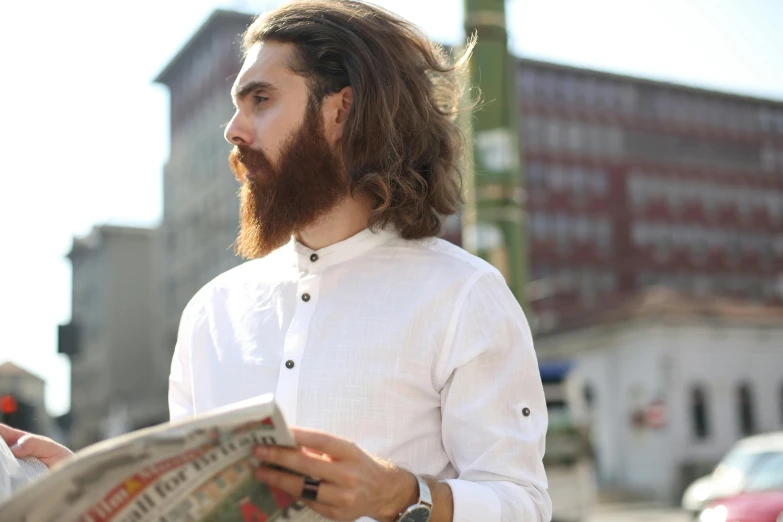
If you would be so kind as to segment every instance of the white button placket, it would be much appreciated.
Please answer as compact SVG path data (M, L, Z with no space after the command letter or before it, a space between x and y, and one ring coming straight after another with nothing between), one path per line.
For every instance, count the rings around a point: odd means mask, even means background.
M288 424L296 426L297 418L297 406L299 375L303 353L306 345L310 324L318 299L318 288L320 281L320 275L311 273L302 277L298 282L295 311L285 339L283 358L280 363L279 376L276 393L276 400Z

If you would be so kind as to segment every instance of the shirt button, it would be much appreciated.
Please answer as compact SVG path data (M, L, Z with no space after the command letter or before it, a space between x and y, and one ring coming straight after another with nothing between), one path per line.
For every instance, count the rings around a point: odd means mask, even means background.
M522 414L526 417L530 416L531 412L529 408L526 407L522 409Z
M313 253L310 257L311 262L316 262L319 258L317 254Z
M291 369L295 366L295 364L293 360L287 360L285 364L286 368Z
M306 293L304 293L301 298L304 302L308 302L309 301L311 297L310 294Z

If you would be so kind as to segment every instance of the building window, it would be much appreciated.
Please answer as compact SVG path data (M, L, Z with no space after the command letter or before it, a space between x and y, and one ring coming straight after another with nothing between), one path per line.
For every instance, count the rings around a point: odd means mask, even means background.
M632 112L636 110L637 100L637 96L635 88L631 85L626 85L621 88L620 96L621 94L621 103L623 110L628 112Z
M758 118L759 126L762 132L767 133L771 133L773 127L773 123L774 117L771 111L765 107L761 107L758 111Z
M580 243L584 243L588 241L590 237L591 227L591 220L585 216L583 216L576 221L575 228L575 235L577 239Z
M534 116L530 116L526 118L523 118L524 130L524 146L532 148L537 148L541 146L541 138L542 128L540 119Z
M774 172L776 169L776 151L774 147L770 144L762 145L760 152L760 159L761 167L764 172Z
M556 191L562 191L566 188L567 182L567 174L564 168L557 165L555 165L550 168L548 179L550 188Z
M568 128L568 147L572 150L577 151L581 151L583 147L582 130L579 125L575 123L571 123Z
M743 436L749 436L756 432L755 420L753 412L752 396L752 392L749 384L744 383L737 389L737 401L740 431Z
M624 143L623 132L620 128L608 127L606 129L606 146L607 148L606 153L614 156L623 154L624 150Z
M586 383L583 389L583 396L588 413L591 413L595 411L596 404L597 402L596 397L596 393L593 387L590 383Z
M571 183L571 189L577 197L583 198L586 192L587 180L586 174L582 168L578 167L573 168L569 169L569 175Z
M530 222L532 234L533 238L537 240L547 240L547 229L546 216L538 213L530 213Z
M598 90L597 80L594 78L587 78L583 87L583 93L586 101L588 105L593 105L596 103L598 94L597 92Z
M537 195L544 192L546 187L545 178L545 170L543 164L536 162L531 162L528 166L527 172L528 190Z
M559 122L551 120L546 122L546 132L545 137L546 143L550 148L555 149L559 149L561 146L560 127Z
M697 440L706 440L710 435L709 431L708 406L704 389L700 386L694 386L691 391L691 419L693 432Z
M559 249L566 250L570 248L570 244L569 223L569 217L565 214L555 214L554 231L555 240Z
M607 174L603 171L599 170L591 171L589 178L590 187L593 192L597 194L601 194L607 192L608 188L608 183Z
M783 382L780 387L779 393L780 409L780 416L781 414L780 422L782 426L783 424Z
M611 247L612 243L612 229L610 221L605 218L600 218L595 221L596 242L600 250L608 251Z
M522 80L521 83L524 94L532 97L536 95L535 89L536 83L535 72L531 70L523 71L521 75Z
M606 271L600 276L601 291L605 293L614 291L617 286L617 279L615 274L611 272Z
M597 296L597 285L598 281L593 271L589 269L582 269L578 274L579 293L581 294L582 303L587 306L591 306L595 304Z
M578 88L575 78L571 76L565 76L563 80L563 89L565 96L566 100L570 103L574 103L577 98L577 94Z

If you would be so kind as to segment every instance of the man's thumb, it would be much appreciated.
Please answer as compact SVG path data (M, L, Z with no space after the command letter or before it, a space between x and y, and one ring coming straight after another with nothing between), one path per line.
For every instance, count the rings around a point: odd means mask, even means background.
M10 448L13 455L18 458L22 458L27 457L35 453L35 449L41 443L31 434L25 434L13 445Z

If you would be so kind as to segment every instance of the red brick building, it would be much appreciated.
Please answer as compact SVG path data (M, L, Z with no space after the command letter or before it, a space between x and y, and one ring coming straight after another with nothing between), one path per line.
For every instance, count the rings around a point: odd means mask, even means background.
M781 303L783 276L783 103L586 70L523 59L519 61L520 124L527 185L531 273L534 310L551 317L600 304L612 295L636 291L649 285L664 285L692 292L730 295Z

